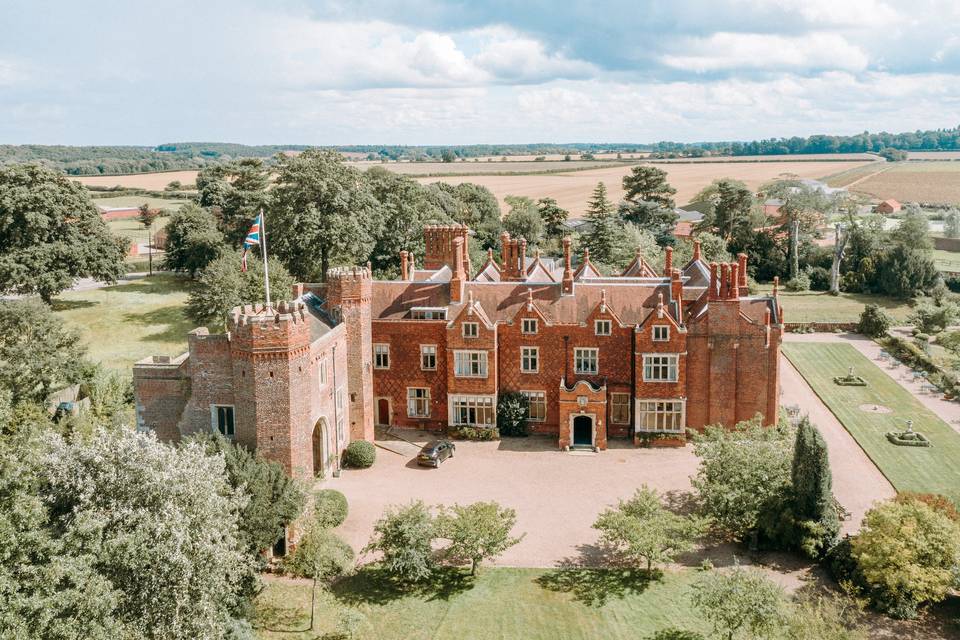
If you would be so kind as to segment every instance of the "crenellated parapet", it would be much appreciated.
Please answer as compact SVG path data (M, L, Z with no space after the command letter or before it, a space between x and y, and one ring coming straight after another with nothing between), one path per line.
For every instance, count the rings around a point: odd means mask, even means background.
M271 354L280 355L309 348L310 340L310 326L305 305L300 302L281 301L270 309L263 305L245 305L234 309L229 320L231 339L236 352L264 355Z
M429 225L424 228L425 251L424 270L437 270L447 265L452 271L458 254L467 272L472 272L468 249L469 229L466 225L458 224L450 225ZM458 237L461 241L459 248L455 245Z

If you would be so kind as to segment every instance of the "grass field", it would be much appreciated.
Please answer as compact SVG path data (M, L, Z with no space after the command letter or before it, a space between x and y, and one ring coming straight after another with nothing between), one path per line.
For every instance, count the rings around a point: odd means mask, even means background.
M939 270L943 271L960 272L960 252L955 252L935 249L933 252L933 258Z
M671 625L705 633L709 628L692 609L689 596L697 571L667 572L660 581L648 582L636 572L573 569L569 570L483 568L474 582L462 574L432 592L408 595L386 586L373 569L367 568L335 585L329 593L318 589L313 632L289 633L309 626L310 582L272 579L257 602L260 636L265 640L311 640L336 630L337 612L348 606L367 616L355 638L377 640L459 639L486 640L513 638L528 640L553 640L598 638L642 640Z
M505 213L504 197L508 195L527 196L535 200L547 196L555 198L560 206L570 211L572 217L582 217L593 189L601 181L607 185L609 198L615 202L623 197L622 178L630 172L630 166L616 166L594 170L538 175L468 175L452 177L422 177L417 179L422 183L441 181L450 183L471 182L488 187L497 197ZM837 172L837 162L726 162L722 161L655 165L667 171L670 184L677 189L676 202L681 205L690 201L696 193L716 179L726 177L742 180L752 189L786 174L807 178L817 178Z
M809 291L796 293L786 292L781 289L779 296L785 319L788 323L801 322L857 322L866 304L877 304L897 321L905 321L912 309L905 301L878 295L848 293L832 296L824 292ZM759 285L759 291L764 294L770 294L772 285Z
M112 187L117 186L139 188L150 190L161 190L173 181L179 181L182 185L195 184L198 170L176 171L148 173L119 176L80 176L73 178L79 183L90 186Z
M782 350L819 396L898 491L932 492L945 495L956 501L960 500L960 435L924 406L910 393L849 344L819 343L783 343ZM927 448L895 446L887 441L885 433L892 430L903 430L907 419L914 420L914 429L929 437L933 446ZM850 366L868 383L866 387L838 386L831 380L834 376L845 375ZM881 405L893 410L886 414L863 411L861 405Z
M96 198L93 200L95 205L111 208L118 207L139 207L146 202L151 208L164 209L178 209L189 201L184 199L173 199L159 198L144 196L117 196L119 197Z
M897 163L882 171L866 177L852 185L854 191L880 199L893 198L905 202L960 203L960 162L948 161L934 162L909 162Z
M158 274L132 282L92 290L65 292L53 301L53 308L68 324L79 330L92 359L127 373L133 362L149 355L178 355L186 349L186 333L196 325L186 317L184 304L187 298L188 280L184 277L172 274Z
M616 167L633 164L628 160L622 161L603 161L599 160L589 161L573 160L565 162L561 159L541 161L511 159L507 161L472 161L448 163L438 162L391 162L385 163L365 161L347 163L363 170L379 166L394 172L409 175L441 175L445 174L466 175L513 173L522 174L549 172L576 171L608 167Z
M107 226L114 235L125 237L138 242L146 242L148 238L148 232L137 219L107 220ZM152 231L153 234L164 228L169 220L167 216L159 216L155 222Z

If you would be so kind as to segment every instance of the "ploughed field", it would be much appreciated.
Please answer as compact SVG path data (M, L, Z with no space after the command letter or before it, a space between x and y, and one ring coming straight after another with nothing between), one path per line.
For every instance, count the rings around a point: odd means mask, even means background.
M884 199L892 198L904 202L913 202L955 204L960 203L960 161L931 161L929 162L904 162L892 164L849 185L855 191L875 198Z
M130 188L138 188L148 190L161 190L173 181L178 181L183 185L194 185L198 170L185 170L180 171L161 172L111 176L80 176L72 178L80 183L88 186L103 187L111 187L118 186Z

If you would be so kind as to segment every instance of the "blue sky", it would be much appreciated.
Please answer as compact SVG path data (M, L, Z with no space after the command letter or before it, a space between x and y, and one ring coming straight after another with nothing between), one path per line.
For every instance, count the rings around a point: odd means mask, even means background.
M957 126L960 121L960 3L955 0L672 0L668 2L415 1L333 0L74 1L0 0L0 143L83 144L156 144L169 141L324 144L452 144L516 142L715 140Z

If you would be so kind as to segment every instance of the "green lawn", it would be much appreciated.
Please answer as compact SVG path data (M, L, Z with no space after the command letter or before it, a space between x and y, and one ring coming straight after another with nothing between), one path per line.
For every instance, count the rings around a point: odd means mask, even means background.
M790 323L801 322L857 322L865 304L876 304L882 308L897 321L904 321L912 309L906 301L879 295L848 293L832 296L825 292L817 292L813 291L793 293L784 291L781 287L780 302L783 309L785 321ZM760 293L769 294L772 290L772 285L759 285Z
M955 272L960 271L960 252L954 252L943 250L935 250L933 252L933 258L939 270L944 271L951 271Z
M148 233L141 223L135 218L130 219L107 221L107 226L114 235L125 237L138 242L146 242L148 238ZM162 230L166 225L169 219L167 216L159 216L156 220L151 231L153 233Z
M368 567L336 584L329 593L318 588L313 632L302 631L309 626L310 582L272 579L257 601L257 625L264 640L316 638L335 630L339 610L350 607L367 616L356 638L384 640L399 639L496 639L551 640L595 638L643 640L658 630L672 626L704 632L710 628L694 611L688 597L698 574L695 570L669 571L658 581L646 582L641 574L607 569L537 569L483 568L474 582L462 572L431 590L408 595L393 589L374 568Z
M168 198L159 198L143 195L134 195L132 196L118 196L98 198L94 198L93 202L97 205L110 208L129 207L139 207L146 202L151 208L168 209L178 209L182 206L190 201L186 199Z
M78 329L89 350L90 357L107 366L129 372L131 363L149 355L177 355L186 350L186 333L196 325L186 317L184 304L187 298L188 278L172 274L158 274L129 283L110 286L95 290L64 292L53 301L53 308L68 324Z
M960 502L960 435L924 406L905 389L849 344L819 343L783 343L782 350L820 397L898 491L910 491L940 493ZM933 446L928 448L895 446L886 440L885 433L892 430L902 430L907 419L914 420L914 429L921 432L931 440ZM869 383L864 387L838 386L831 380L834 376L845 375L850 366ZM885 414L866 412L858 407L877 404L890 408L893 412Z

